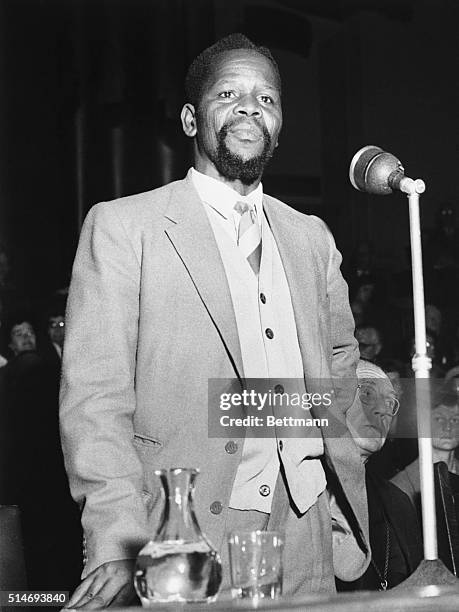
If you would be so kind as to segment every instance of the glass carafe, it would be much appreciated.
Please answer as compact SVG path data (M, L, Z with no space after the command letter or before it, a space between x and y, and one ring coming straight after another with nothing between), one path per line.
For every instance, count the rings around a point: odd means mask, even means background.
M216 599L221 581L221 562L218 554L201 531L193 509L194 484L199 471L194 468L174 468L154 471L160 477L163 490L164 506L161 522L154 540L148 542L142 549L137 558L135 574L135 588L143 606L148 607L157 602L210 602Z

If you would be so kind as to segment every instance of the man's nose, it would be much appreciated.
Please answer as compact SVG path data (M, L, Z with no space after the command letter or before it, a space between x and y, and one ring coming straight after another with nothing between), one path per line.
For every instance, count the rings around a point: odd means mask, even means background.
M261 116L260 104L256 96L246 95L241 97L235 110L236 113L247 116Z

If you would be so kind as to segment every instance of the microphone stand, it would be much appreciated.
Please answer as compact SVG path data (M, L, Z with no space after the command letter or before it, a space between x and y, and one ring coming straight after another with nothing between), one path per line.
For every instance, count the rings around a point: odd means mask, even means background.
M415 331L415 354L412 360L412 366L415 376L415 391L416 401L422 513L424 559L414 573L396 588L435 585L458 584L458 580L444 565L438 558L433 459L431 426L430 389L429 371L432 365L426 351L426 338L422 257L419 203L420 195L426 190L423 180L403 177L400 182L399 189L408 195L409 204L410 236L412 264L413 299Z
M417 595L430 597L439 594L440 585L453 585L454 594L458 592L459 582L438 557L432 441L431 422L431 403L429 374L432 364L426 350L426 339L422 258L419 204L420 195L425 191L425 183L420 179L413 180L405 176L402 164L395 156L374 145L368 145L359 150L352 159L349 172L350 183L358 190L377 195L387 195L398 189L408 195L409 204L410 234L412 265L413 299L415 330L415 354L412 361L412 366L415 376L415 390L418 436L424 556L423 560L413 574L395 588L401 590L408 587L424 587Z
M432 366L431 360L426 353L426 338L424 296L419 200L421 195L425 190L425 183L419 180L415 182L410 179L404 179L405 184L400 186L401 190L408 194L409 208L412 267L413 299L415 334L415 354L412 360L412 366L415 376L415 384L420 472L424 551L424 559L429 560L436 559L438 555L436 529L435 496L434 489L433 456L431 438L430 389L429 372ZM426 383L419 383L422 379Z

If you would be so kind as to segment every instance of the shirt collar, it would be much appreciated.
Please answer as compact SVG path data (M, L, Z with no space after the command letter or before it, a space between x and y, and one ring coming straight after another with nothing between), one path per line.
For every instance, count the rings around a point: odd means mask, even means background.
M210 206L226 219L232 219L234 205L239 201L246 202L255 207L256 213L259 221L261 220L263 211L263 190L261 181L256 189L246 196L242 196L236 191L224 183L212 177L206 175L191 167L188 174L202 201Z

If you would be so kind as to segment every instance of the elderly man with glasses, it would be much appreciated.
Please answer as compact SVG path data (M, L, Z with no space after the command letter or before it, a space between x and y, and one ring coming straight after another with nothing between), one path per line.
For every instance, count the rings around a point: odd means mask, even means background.
M370 531L370 543L372 554L370 565L362 577L355 582L341 582L346 580L346 575L339 571L346 557L352 558L352 549L356 545L350 529L339 510L339 500L331 496L330 503L334 520L333 533L333 546L335 569L338 579L337 590L384 590L394 587L408 577L416 568L422 557L420 531L414 507L406 494L372 470L367 463L368 458L382 448L385 442L393 420L399 409L399 403L389 377L377 365L361 360L357 367L361 408L355 406L349 410L346 417L348 426L360 450L362 458L366 465L366 478Z

